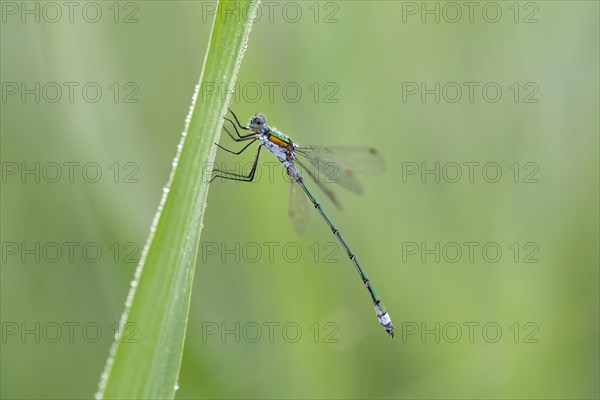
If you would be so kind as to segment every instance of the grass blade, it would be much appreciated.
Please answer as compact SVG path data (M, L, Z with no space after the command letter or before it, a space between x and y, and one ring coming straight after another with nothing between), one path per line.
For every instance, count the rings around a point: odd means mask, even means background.
M218 142L222 121L230 96L210 96L203 102L196 102L199 90L207 84L232 89L239 69L257 7L259 1L219 1L199 85L196 90L168 184L165 189L129 293L121 319L118 339L112 348L101 379L96 398L174 398L181 362L191 296L191 291L209 182L204 175L207 165L214 161L215 149L213 143ZM127 333L137 330L135 343L128 339Z

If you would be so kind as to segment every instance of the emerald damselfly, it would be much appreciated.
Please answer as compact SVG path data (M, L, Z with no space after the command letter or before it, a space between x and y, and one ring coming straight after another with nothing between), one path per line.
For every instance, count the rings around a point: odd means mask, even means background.
M356 269L371 298L379 322L392 339L394 335L393 325L385 307L374 289L370 280L355 254L315 197L305 184L299 166L306 172L339 209L339 203L332 191L327 188L317 176L318 171L330 177L335 182L352 191L360 193L362 188L354 173L374 173L382 170L384 163L381 154L374 148L346 147L301 146L294 142L286 135L267 125L265 116L261 114L254 115L247 126L242 125L235 114L229 110L235 121L225 117L235 131L236 137L223 125L225 132L236 142L250 141L240 151L232 151L216 143L219 148L238 156L258 140L260 142L249 175L244 175L215 169L211 182L218 177L239 181L250 182L254 180L261 149L266 148L282 163L291 179L290 193L289 214L297 230L302 233L306 226L308 218L305 199L301 198L303 191L343 247ZM314 171L306 167L305 162L295 156L301 154L316 170ZM242 135L238 129L252 132Z

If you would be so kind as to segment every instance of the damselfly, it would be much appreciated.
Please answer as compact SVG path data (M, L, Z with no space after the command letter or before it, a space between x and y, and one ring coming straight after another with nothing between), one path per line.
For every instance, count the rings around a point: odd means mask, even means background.
M338 208L339 203L331 190L330 191L316 175L323 174L349 190L360 193L362 188L354 173L374 173L383 169L383 158L374 148L301 146L291 141L288 136L267 125L265 116L261 114L254 115L247 126L242 125L235 114L229 109L235 121L225 117L235 130L236 137L223 125L225 132L236 142L250 141L240 151L232 151L218 144L221 149L238 156L256 141L260 141L250 173L245 175L215 169L211 182L218 177L240 181L250 182L254 179L261 149L266 148L282 163L292 181L290 192L289 214L297 230L301 232L305 229L308 218L306 202L302 197L301 189L322 217L345 250L349 258L353 263L369 293L379 322L390 336L394 337L393 325L384 305L379 298L368 277L355 255L339 231L325 212L320 204L305 184L298 166L312 178ZM306 167L305 162L295 156L300 154L314 167L314 171ZM241 135L238 128L252 133Z

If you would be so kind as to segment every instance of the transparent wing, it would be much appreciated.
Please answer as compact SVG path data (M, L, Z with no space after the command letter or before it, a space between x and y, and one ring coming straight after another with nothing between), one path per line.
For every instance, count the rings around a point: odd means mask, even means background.
M372 147L338 146L300 146L294 151L307 157L338 165L340 169L352 171L357 174L363 174L368 175L382 173L385 169L385 162L383 157L377 149Z
M333 183L337 183L355 193L362 193L362 186L356 176L362 174L376 174L384 171L385 167L385 163L383 157L375 148L363 147L337 146L332 147L310 146L299 146L294 152L301 155L308 159L315 170L313 178L318 182Z
M318 178L311 169L306 166L303 162L296 158L295 163L298 164L302 169L302 171L309 175L312 179L334 204L338 209L341 209L341 205L338 200L334 193L328 188L324 185L322 181L318 179Z
M296 230L299 234L303 234L306 230L308 223L308 215L307 200L299 184L293 181L290 184L289 207L288 214L293 223Z

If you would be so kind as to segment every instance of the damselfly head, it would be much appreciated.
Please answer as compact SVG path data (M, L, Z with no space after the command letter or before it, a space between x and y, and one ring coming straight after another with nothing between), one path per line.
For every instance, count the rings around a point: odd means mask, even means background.
M251 118L249 123L247 127L256 132L261 133L264 128L266 125L266 120L265 116L261 114L257 114Z

